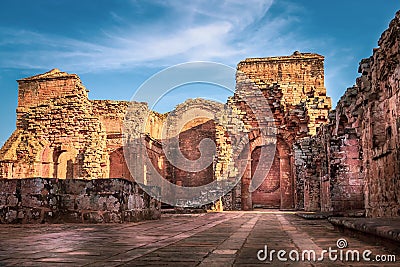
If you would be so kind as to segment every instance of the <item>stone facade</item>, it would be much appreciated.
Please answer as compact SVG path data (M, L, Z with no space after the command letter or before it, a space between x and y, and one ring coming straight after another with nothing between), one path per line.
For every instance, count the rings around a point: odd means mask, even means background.
M321 128L314 137L299 141L295 144L296 158L296 176L299 190L304 192L304 199L297 202L297 206L306 210L315 211L320 210L338 212L360 210L365 210L367 217L393 217L400 216L400 181L399 134L400 126L399 111L400 49L400 12L398 12L386 31L382 35L378 43L379 47L374 49L372 57L360 61L359 70L361 76L357 78L356 85L348 89L339 101L335 110L331 112L329 124Z
M8 181L0 180L2 199L1 204L2 222L20 222L24 223L69 221L74 222L124 222L159 216L147 215L157 213L158 202L145 193L134 183L123 154L123 123L127 108L147 109L146 103L133 103L126 101L89 100L86 89L82 84L78 76L54 69L47 73L19 80L17 116L17 128L0 151L0 178L12 178ZM163 160L159 142L149 138L150 134L157 135L157 125L160 115L151 111L146 131L140 133L148 140L144 145L152 162ZM103 181L102 178L122 178L127 181L116 180ZM42 179L28 180L35 177L52 178L56 179ZM99 206L102 201L107 204L104 208ZM107 183L113 183L104 188L100 185ZM97 183L86 179L100 179ZM142 199L141 204L132 201ZM74 192L75 188L84 190ZM20 195L21 190L27 192ZM55 193L49 193L51 189Z

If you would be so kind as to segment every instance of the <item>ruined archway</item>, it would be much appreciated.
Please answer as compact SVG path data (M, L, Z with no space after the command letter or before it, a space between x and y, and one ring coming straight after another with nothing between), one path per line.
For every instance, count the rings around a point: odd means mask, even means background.
M76 177L77 175L74 169L74 162L75 157L71 152L65 151L63 151L58 154L54 172L55 172L55 176L56 178L65 179L71 179Z
M241 181L241 201L243 210L250 210L254 208L278 208L284 210L289 210L294 208L294 178L292 172L292 154L289 143L280 137L279 137L276 144L264 144L260 142L261 138L256 138L251 141L250 146L251 153L246 159L243 152L241 160L246 166L246 170ZM265 174L265 177L259 187L252 192L249 192L250 184L255 174L256 168L259 173ZM274 156L271 164L268 169L263 169L266 165L262 165L261 149L265 149L268 155Z
M163 148L172 172L173 182L178 185L186 187L197 187L209 184L216 179L214 162L216 157L216 135L218 124L218 117L224 109L224 105L217 102L198 98L196 99L190 99L179 105L167 116L163 129Z
M269 170L265 172L266 176L264 180L260 186L252 193L252 204L254 208L260 207L263 208L279 208L281 200L280 185L280 169L279 158L276 152L271 166ZM251 176L253 177L255 169L256 169L260 162L261 146L257 146L251 153Z

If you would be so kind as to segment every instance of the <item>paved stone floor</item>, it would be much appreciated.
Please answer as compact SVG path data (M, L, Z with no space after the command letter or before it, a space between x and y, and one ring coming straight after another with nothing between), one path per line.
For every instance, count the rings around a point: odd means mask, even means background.
M300 260L304 250L315 250L318 258L322 250L331 248L339 251L333 255L340 256L341 250L344 256L347 250L359 250L360 254L367 249L372 251L371 259L378 255L382 256L393 254L383 248L365 243L356 239L345 236L338 232L325 220L306 220L289 213L274 211L262 211L258 212L230 212L187 215L163 215L162 220L127 224L86 225L76 224L48 225L0 225L0 266L257 266L267 265L275 266L396 266L396 263L392 264L377 262L330 261L327 252L324 261L291 261L289 257L295 258L298 252ZM279 261L276 251L273 255L273 261L266 260L260 261L257 256L264 257L265 246L267 246L267 256L273 250L284 250L287 254L281 256L289 261ZM345 237L348 247L338 250L336 241Z

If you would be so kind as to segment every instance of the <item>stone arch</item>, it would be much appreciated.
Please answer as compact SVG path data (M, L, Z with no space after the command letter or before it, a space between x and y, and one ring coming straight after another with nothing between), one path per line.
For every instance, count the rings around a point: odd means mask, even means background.
M254 207L269 208L279 208L283 210L294 209L294 179L292 171L293 159L291 145L291 141L295 139L289 135L283 138L280 134L277 138L276 148L274 145L275 152L273 160L269 170L265 170L266 176L261 185L253 192L249 194L249 187L256 168L258 167L260 152L263 146L268 146L268 144L263 143L260 136L253 136L248 147L250 154L247 158L243 157L241 161L246 162L246 170L242 178L241 185L241 194L242 210L250 210Z
M67 145L62 145L59 150L55 151L55 153L53 153L55 160L54 174L55 178L64 179L70 179L75 178L79 176L77 169L75 165L76 158L78 153L77 152L74 148Z
M223 104L212 101L199 98L195 99L188 99L183 103L178 105L170 114L166 119L166 124L168 127L163 128L164 134L164 138L167 137L178 136L179 132L185 129L186 124L195 118L213 120L218 120L218 116L222 115L221 113L225 109Z
M272 208L279 208L281 199L280 188L280 171L279 158L276 152L276 147L275 152L273 160L269 170L264 170L265 177L262 183L252 194L252 203L253 207ZM256 146L251 153L251 177L253 177L256 168L262 168L262 165L258 163L261 160L260 155L262 146Z

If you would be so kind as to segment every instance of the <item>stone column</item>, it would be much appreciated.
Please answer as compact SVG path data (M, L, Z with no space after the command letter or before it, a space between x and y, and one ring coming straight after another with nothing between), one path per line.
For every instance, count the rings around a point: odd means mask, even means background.
M241 191L241 209L247 211L252 210L252 194L249 190L249 189L251 182L251 159L243 159L242 161L241 159L241 164L245 164L246 168L243 174L241 184L242 182Z
M283 210L293 209L294 207L293 177L292 177L290 161L290 156L286 154L287 155L284 155L280 156L280 182L281 196L281 200L280 209Z

